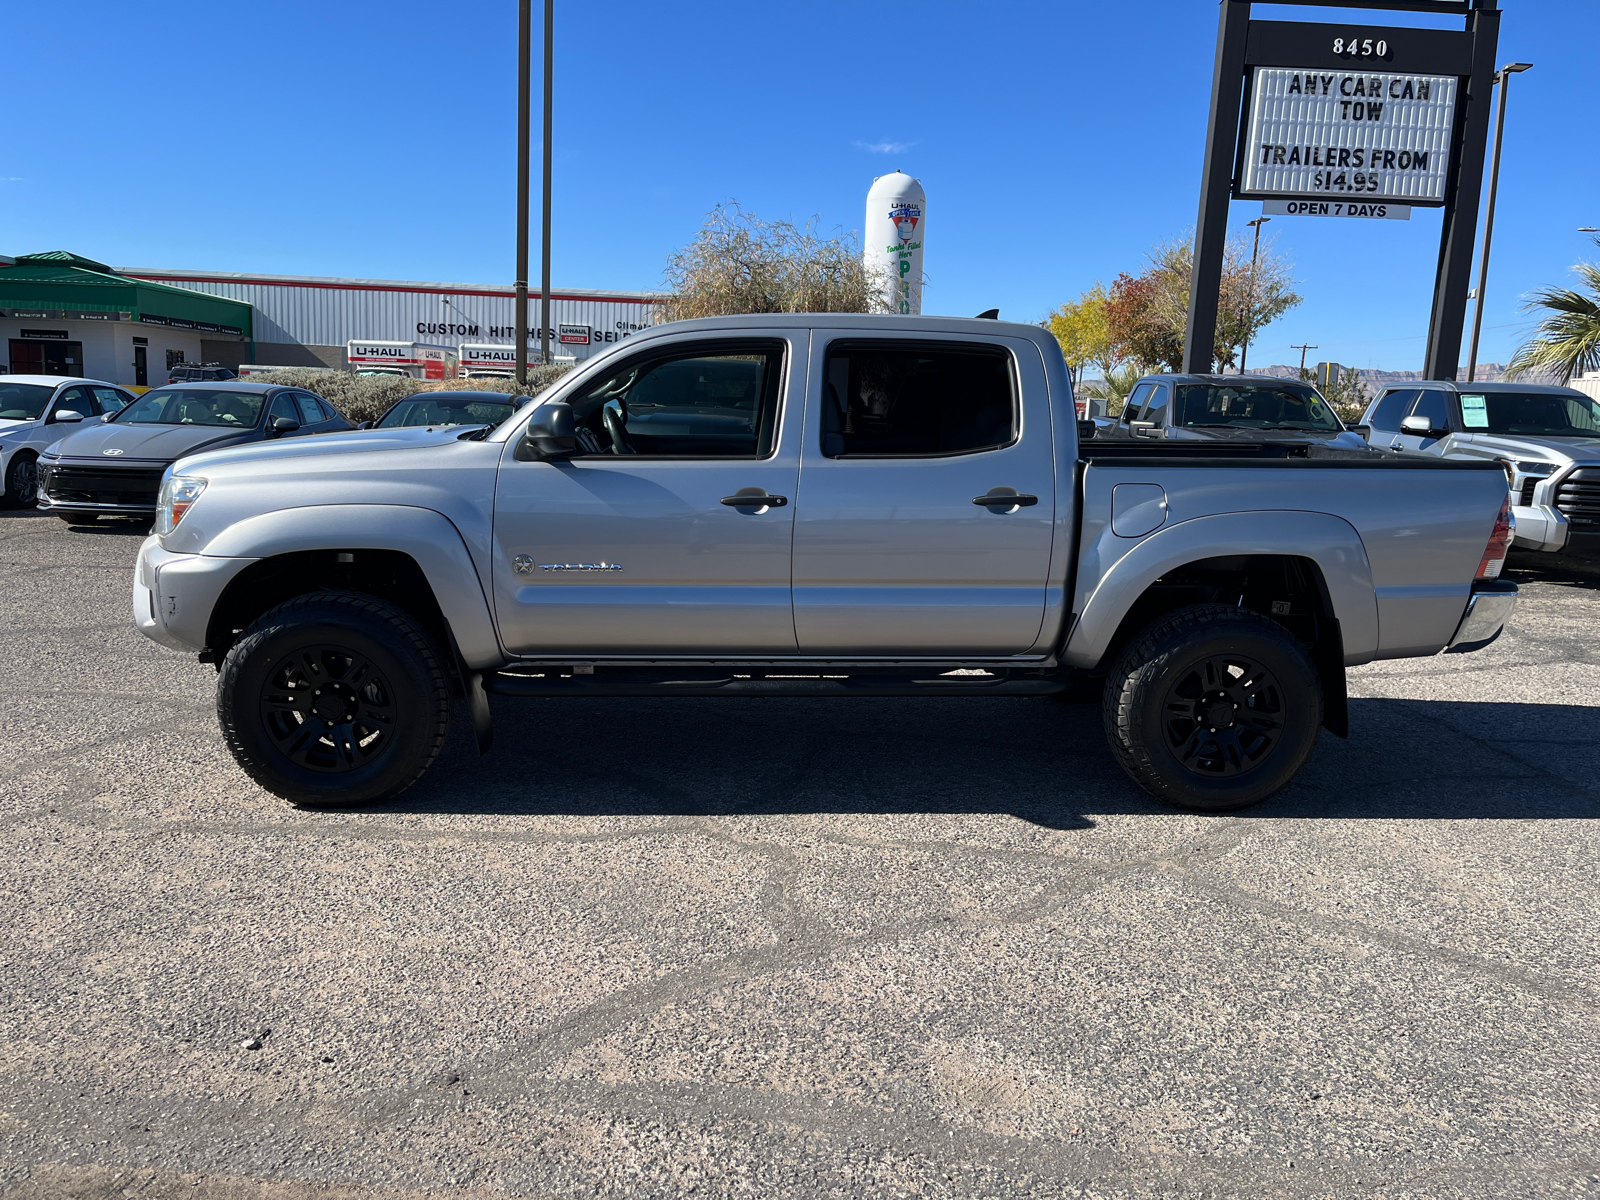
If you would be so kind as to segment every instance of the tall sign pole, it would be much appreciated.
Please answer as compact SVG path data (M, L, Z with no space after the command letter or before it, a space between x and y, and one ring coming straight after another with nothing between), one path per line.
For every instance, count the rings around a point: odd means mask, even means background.
M1495 0L1334 0L1338 7L1456 15L1464 22L1460 32L1412 27L1385 27L1344 19L1336 24L1251 19L1249 0L1222 0L1183 361L1186 372L1212 370L1230 199L1262 199L1264 214L1409 220L1412 207L1442 207L1444 219L1425 363L1427 378L1453 379L1458 365L1482 180L1500 15ZM1275 0L1302 7L1332 7L1330 0Z
M551 218L553 51L553 0L545 0L544 13L543 191L542 204L541 338L541 362L548 365L551 361Z
M1208 373L1213 369L1219 295L1226 243L1227 225L1240 111L1240 96L1244 80L1246 41L1251 9L1250 0L1221 0L1213 83L1190 284L1190 303L1186 325L1182 369L1189 373Z
M531 22L531 0L520 0L519 10L517 208L515 283L515 378L519 388L526 387L528 326L528 255Z
M1423 370L1425 378L1454 381L1458 371L1483 177L1500 16L1494 0L1476 0L1468 25L1472 38L1471 74L1466 84L1465 113L1457 117L1462 132L1456 143L1453 177L1446 202L1432 313Z

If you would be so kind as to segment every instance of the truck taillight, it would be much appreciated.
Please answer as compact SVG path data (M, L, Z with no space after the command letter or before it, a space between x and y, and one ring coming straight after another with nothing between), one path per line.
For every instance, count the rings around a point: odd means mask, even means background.
M1498 577L1504 564L1511 535L1509 496L1503 502L1491 535L1479 565L1476 576L1477 580L1493 579Z

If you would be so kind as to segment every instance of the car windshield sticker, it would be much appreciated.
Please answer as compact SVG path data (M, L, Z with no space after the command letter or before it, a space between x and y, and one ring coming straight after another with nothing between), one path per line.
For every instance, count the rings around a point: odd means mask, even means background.
M1464 426L1469 429L1480 429L1487 428L1489 424L1486 408L1486 401L1483 395L1464 395L1460 396L1462 407Z

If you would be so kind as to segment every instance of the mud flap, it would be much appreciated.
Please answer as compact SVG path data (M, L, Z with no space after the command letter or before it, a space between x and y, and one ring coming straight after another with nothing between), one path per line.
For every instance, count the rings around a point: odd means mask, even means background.
M474 736L479 754L487 754L493 743L492 717L488 700L483 685L483 673L470 671L464 674L465 696L470 712Z
M1323 727L1336 736L1348 739L1349 729L1347 680L1343 658L1342 630L1337 618L1323 617L1318 621L1318 637L1312 653L1312 658L1322 684L1324 709Z

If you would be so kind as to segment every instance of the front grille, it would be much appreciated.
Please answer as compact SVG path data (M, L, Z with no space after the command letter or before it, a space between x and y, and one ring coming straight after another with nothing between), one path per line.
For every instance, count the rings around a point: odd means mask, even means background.
M84 503L155 506L163 471L159 469L115 469L57 466L48 471L44 490L51 501L64 504Z
M1600 529L1600 468L1589 467L1576 469L1558 484L1555 497L1555 507L1565 515L1572 529Z

